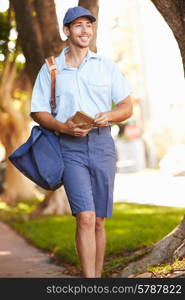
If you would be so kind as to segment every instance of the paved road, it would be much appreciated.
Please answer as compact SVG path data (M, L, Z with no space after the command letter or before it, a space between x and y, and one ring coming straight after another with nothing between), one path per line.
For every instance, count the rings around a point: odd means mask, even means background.
M176 207L185 207L185 176L174 176L168 175L156 170L146 170L136 173L126 173L128 174L118 173L116 174L114 194L114 201L120 201L136 203L149 204L169 206Z
M0 234L1 238L0 245L0 278L21 277L25 278L29 277L52 278L59 278L70 277L63 273L65 269L61 266L55 265L51 260L48 254L43 253L43 252L27 243L26 241L4 223L0 222Z

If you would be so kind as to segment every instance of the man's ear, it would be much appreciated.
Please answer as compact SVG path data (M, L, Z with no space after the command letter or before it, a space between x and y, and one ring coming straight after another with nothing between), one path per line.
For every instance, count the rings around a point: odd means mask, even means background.
M69 29L67 26L63 26L63 30L64 34L68 37L70 33L69 30Z

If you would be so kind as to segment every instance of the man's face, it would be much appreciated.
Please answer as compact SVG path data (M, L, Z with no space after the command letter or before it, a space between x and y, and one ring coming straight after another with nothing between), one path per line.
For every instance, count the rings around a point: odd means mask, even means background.
M72 44L81 48L88 48L93 35L93 25L91 21L87 18L85 17L81 17L79 18L78 18L71 23L69 28L65 26L64 27L64 33L68 36L69 40Z

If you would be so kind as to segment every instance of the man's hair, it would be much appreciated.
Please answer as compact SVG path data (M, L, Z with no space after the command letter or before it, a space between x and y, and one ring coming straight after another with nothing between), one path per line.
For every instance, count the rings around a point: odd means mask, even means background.
M68 27L69 30L70 26L74 21L73 21L69 23L66 23L64 26ZM89 18L90 23L92 24L93 23Z
M68 23L63 26L65 26L69 28L70 28L70 24L72 23Z

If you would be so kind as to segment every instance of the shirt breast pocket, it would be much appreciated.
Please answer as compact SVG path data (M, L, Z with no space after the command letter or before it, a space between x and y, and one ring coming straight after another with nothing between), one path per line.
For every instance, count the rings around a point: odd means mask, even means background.
M110 83L107 78L89 78L88 81L88 85L90 92L96 95L101 98L103 97L103 98L108 96L110 92Z

